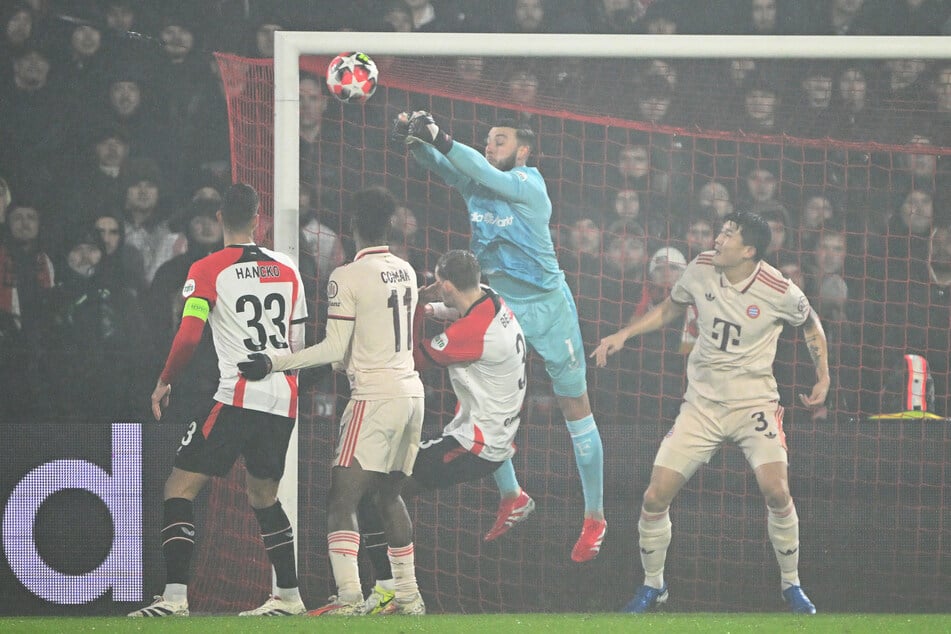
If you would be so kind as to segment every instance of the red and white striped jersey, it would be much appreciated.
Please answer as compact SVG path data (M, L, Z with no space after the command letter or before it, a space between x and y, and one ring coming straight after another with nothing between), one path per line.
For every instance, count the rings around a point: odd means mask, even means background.
M355 400L375 400L399 397L423 397L424 389L413 360L413 317L418 301L417 275L409 263L390 253L387 246L366 248L357 253L354 262L339 267L332 272L328 286L328 320L341 320L353 322L353 330L349 346L341 363L347 374L351 387L351 398Z
M671 290L670 297L675 303L695 305L697 314L697 341L690 354L687 367L689 388L705 398L716 402L743 403L778 399L777 385L772 370L779 336L785 321L798 328L809 318L811 307L802 291L773 266L761 260L747 279L733 286L713 265L713 251L700 253L688 266L680 279Z
M454 392L458 400L456 415L444 428L443 434L455 437L464 448L489 461L504 461L515 453L514 440L520 421L519 417L526 390L525 362L527 354L525 338L519 323L502 298L491 289L486 288L486 295L442 333L431 339L419 341L417 359L423 362L428 361L447 367Z
M208 301L210 309L208 317L219 362L220 380L214 399L229 405L291 417L297 416L297 376L290 373L274 373L259 381L249 381L237 372L237 363L246 360L249 353L262 352L273 357L286 355L303 347L303 322L308 316L300 272L288 256L253 244L229 246L195 262L190 269L182 293L185 298L198 297Z

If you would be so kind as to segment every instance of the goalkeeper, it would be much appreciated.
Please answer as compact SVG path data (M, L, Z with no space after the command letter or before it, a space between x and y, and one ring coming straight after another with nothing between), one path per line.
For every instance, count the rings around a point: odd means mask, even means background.
M581 534L570 554L575 562L589 561L598 555L606 529L603 507L603 447L587 395L585 358L575 303L556 258L549 228L552 206L543 177L537 169L526 165L536 140L533 131L507 119L489 129L484 156L452 138L438 127L430 113L400 113L394 121L390 138L408 145L415 160L458 190L467 203L471 227L471 251L476 255L489 284L503 297L523 327L527 341L543 358L571 438L585 498L585 514ZM531 498L519 486L510 458L493 474L502 497L494 527L485 535L486 542L497 538L516 523L525 519L533 506Z

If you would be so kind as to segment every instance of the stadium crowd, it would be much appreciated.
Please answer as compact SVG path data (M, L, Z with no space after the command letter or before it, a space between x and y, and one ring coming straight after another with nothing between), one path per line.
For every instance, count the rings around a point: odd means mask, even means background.
M602 0L598 2L535 0L484 0L366 0L338 4L304 0L262 1L27 0L3 3L0 39L0 421L146 418L149 387L163 361L181 313L181 287L190 263L222 246L214 214L232 170L226 97L212 50L262 58L272 56L274 30L381 30L443 32L822 34L942 35L951 33L951 4L938 0L720 0L699 4L685 0ZM653 59L631 64L609 105L596 101L608 62L594 63L589 73L576 59L543 65L462 58L453 63L461 82L501 78L513 109L523 104L539 134L541 163L556 205L554 231L562 263L577 297L586 345L660 301L689 259L711 247L722 217L736 207L756 211L768 218L775 238L768 259L804 289L827 327L834 378L828 410L853 414L878 411L885 376L902 354L918 351L932 363L940 413L947 414L949 333L951 322L951 228L949 174L943 149L951 145L951 63L920 60L804 64L742 60L688 64ZM322 119L348 116L333 106L319 77L301 78L302 238L305 244L301 267L315 299L332 269L352 253L343 218L324 191L332 186L342 142L321 129ZM671 419L683 391L684 353L692 343L690 319L682 326L626 350L593 376L595 408L602 420L626 421L633 411ZM447 201L408 196L393 222L393 244L424 272L465 233L436 208ZM555 97L642 125L637 129L596 127L538 114ZM781 343L777 375L786 400L811 382L809 360L790 336ZM214 358L206 354L182 383L198 395L213 391L218 376ZM463 142L478 144L486 129L453 130ZM679 136L670 130L733 131L733 136ZM892 145L871 152L869 142Z

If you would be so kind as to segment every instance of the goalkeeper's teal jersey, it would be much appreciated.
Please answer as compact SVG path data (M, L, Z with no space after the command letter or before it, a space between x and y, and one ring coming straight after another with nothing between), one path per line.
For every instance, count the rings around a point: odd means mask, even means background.
M491 282L507 298L511 293L524 299L540 292L549 292L562 287L565 279L557 261L549 228L552 206L543 177L536 168L523 166L504 171L497 170L478 151L455 141L446 157L428 144L418 143L413 146L413 154L418 163L439 175L447 184L457 189L466 201L471 225L471 249Z

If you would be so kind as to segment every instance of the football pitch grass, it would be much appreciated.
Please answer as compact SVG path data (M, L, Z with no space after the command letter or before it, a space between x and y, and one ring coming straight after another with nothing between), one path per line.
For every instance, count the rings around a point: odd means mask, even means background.
M951 633L951 614L823 614L812 616L770 613L717 614L692 613L688 614L653 614L637 616L614 614L515 614L493 615L430 615L422 617L330 617L322 618L291 617L281 618L221 616L204 616L135 620L119 617L0 617L0 633L36 632L68 632L125 633L129 632L182 633L230 632L241 633L299 632L414 633L418 632L439 634L501 632L509 634L544 632L633 632L646 630L661 633L736 633L751 632L775 634L792 633L827 633L844 634L891 633L926 634Z

